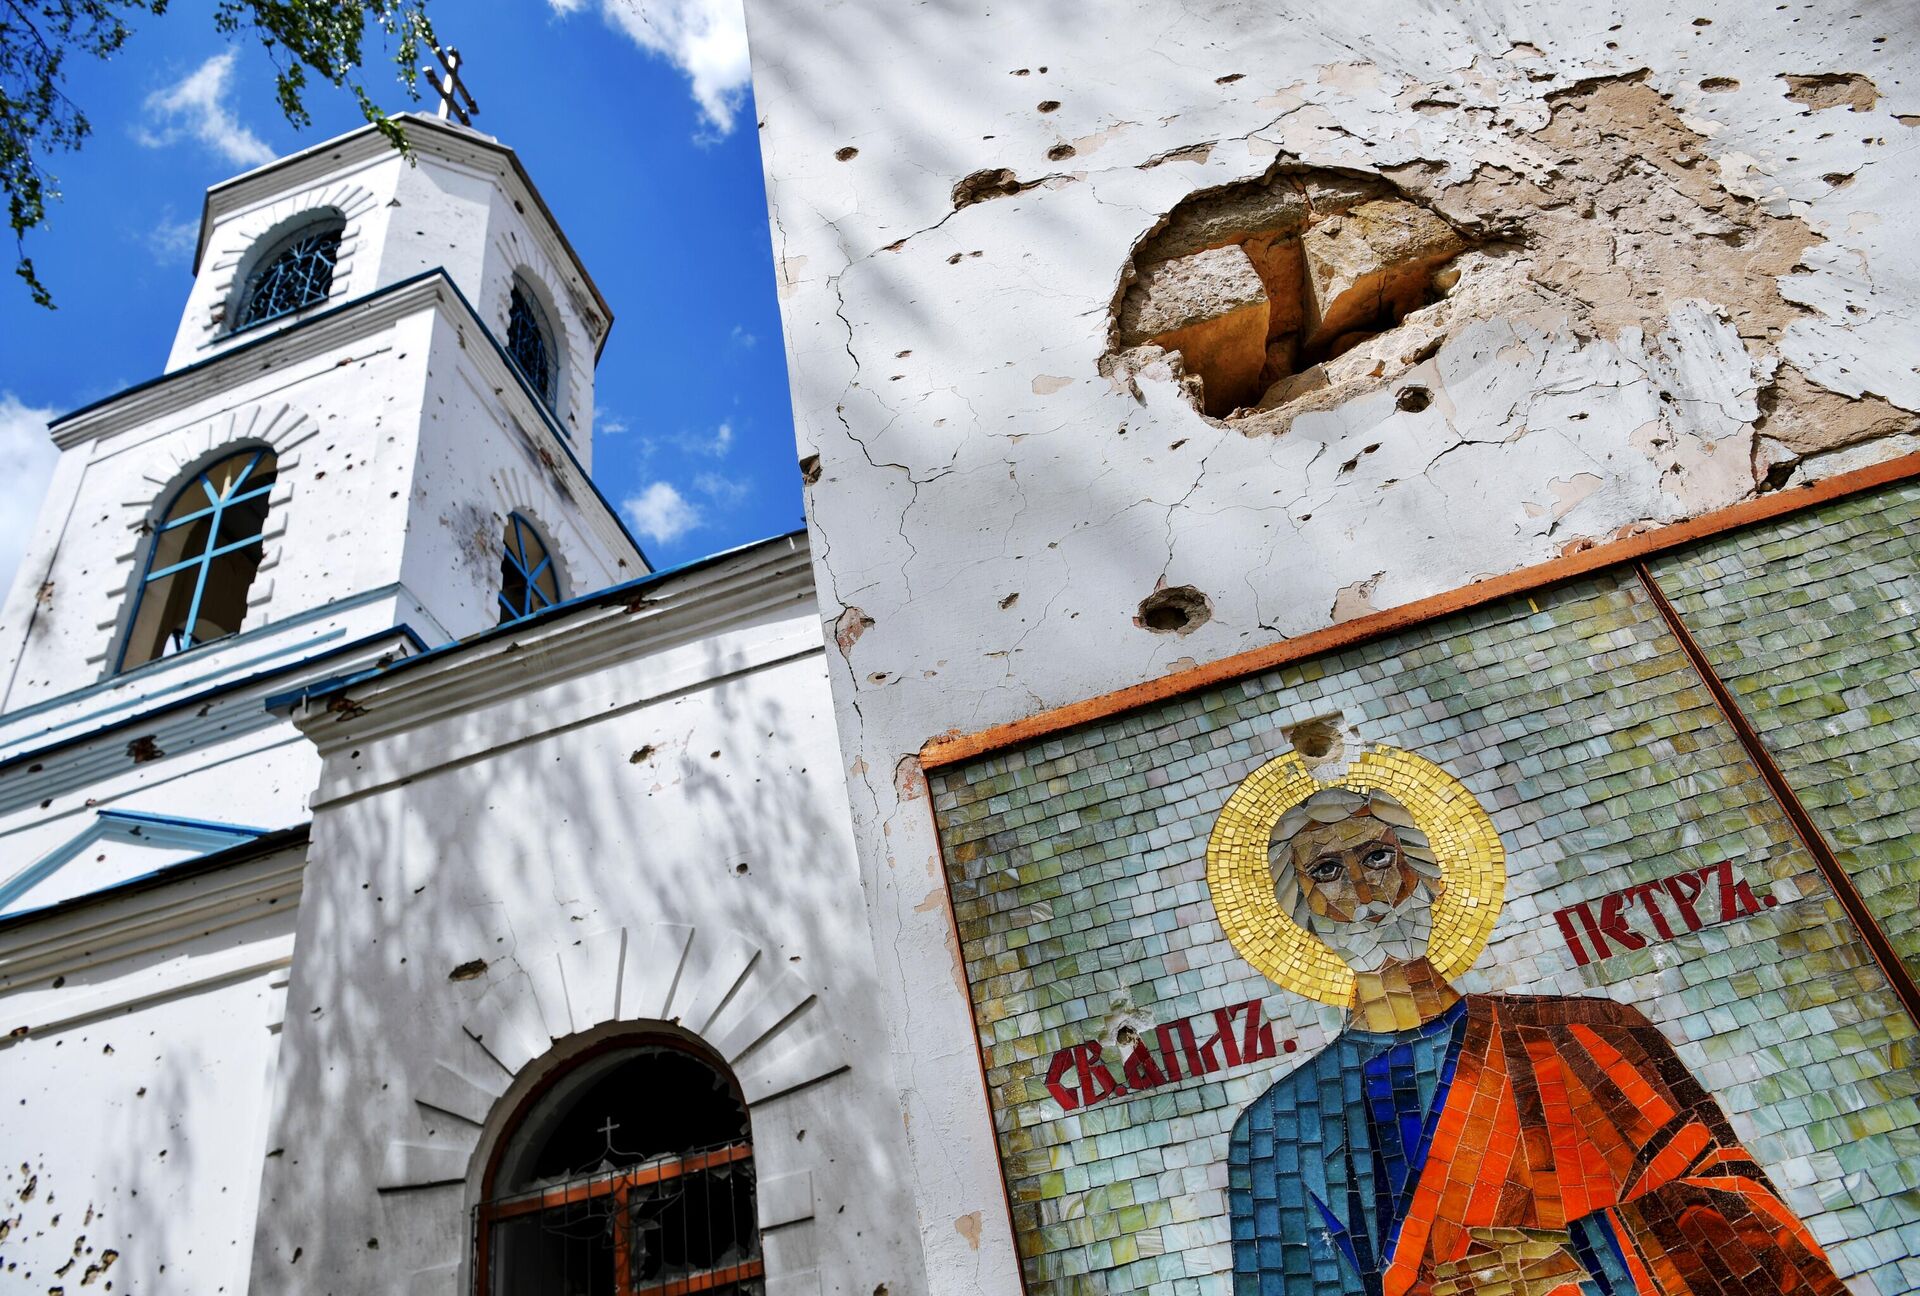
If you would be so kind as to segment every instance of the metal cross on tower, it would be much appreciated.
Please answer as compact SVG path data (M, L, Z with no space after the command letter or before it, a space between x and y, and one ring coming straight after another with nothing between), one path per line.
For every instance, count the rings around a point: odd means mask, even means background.
M423 66L421 70L433 83L441 101L437 115L443 120L453 119L466 126L471 126L471 117L480 111L475 100L460 78L459 70L464 63L456 47L435 45L433 49L440 67L440 73L430 66Z

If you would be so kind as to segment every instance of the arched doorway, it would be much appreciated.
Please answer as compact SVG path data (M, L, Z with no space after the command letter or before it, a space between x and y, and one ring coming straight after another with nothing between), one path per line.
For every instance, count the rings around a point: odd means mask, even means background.
M762 1269L747 1110L732 1072L715 1056L675 1036L631 1036L610 1040L571 1060L528 1095L506 1126L486 1172L475 1227L478 1292L485 1296L681 1296L692 1293L760 1293Z

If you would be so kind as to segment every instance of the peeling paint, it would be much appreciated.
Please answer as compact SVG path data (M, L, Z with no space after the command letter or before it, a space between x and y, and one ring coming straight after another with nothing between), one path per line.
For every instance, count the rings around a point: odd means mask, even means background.
M1006 1212L984 1212L977 1255L947 1224L998 1196L999 1167L951 1131L987 1127L978 1081L934 1060L973 1029L965 992L931 951L953 935L910 863L935 849L922 804L903 804L891 773L929 737L1007 722L1228 655L1910 450L1920 443L1920 262L1903 232L1920 173L1914 34L1823 0L1776 15L1634 0L1614 15L1528 3L1502 12L1369 0L1304 12L1254 4L1086 14L1067 25L1038 10L916 9L852 0L819 13L750 0L776 257L807 257L814 275L782 297L800 442L824 470L807 492L817 574L830 606L860 605L859 668L830 653L842 748L865 768L850 790L878 960L896 982L889 1008L933 1292L1018 1291ZM1116 331L1145 252L1213 199L1306 174L1349 177L1367 196L1432 212L1466 247L1439 264L1405 312L1320 355L1278 356L1249 404L1208 410L1206 362ZM983 171L1032 181L1065 142L1077 177L954 208L953 186ZM1143 632L1142 595L1179 586L1204 593L1211 615L1188 633ZM1051 72L1044 84L983 60L945 57L986 43ZM825 70L856 48L872 72L855 88ZM862 141L857 168L824 161L848 137ZM914 370L896 383L877 365L911 350Z

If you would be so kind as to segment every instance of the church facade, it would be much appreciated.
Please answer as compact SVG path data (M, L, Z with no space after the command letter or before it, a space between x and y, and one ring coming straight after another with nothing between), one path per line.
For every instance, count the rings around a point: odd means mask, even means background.
M1545 6L1494 15L1361 3L1312 14L1241 3L1060 15L748 3L808 530L655 572L593 486L593 367L613 314L511 150L468 129L409 116L413 166L361 130L215 187L167 372L52 426L62 453L36 539L0 617L1 1273L24 1290L491 1293L1215 1293L1340 1296L1899 1295L1920 1289L1920 799L1911 786L1920 583L1920 400L1905 339L1920 282L1897 232L1913 154L1912 32L1836 8L1759 20L1636 2L1612 20Z
M63 459L8 608L3 912L7 1198L0 1266L24 1290L216 1291L661 1290L678 1283L824 1291L883 1257L903 1268L915 1231L893 1204L905 1166L870 969L841 953L867 943L803 534L654 573L592 481L593 363L612 316L512 152L475 132L409 117L410 165L369 127L212 190L197 273L166 374L54 425ZM631 1111L584 1114L612 1085Z

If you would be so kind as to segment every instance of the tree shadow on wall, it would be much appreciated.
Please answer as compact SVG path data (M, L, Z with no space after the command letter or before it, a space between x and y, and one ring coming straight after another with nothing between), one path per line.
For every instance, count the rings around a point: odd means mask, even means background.
M412 1101L438 1065L500 1085L502 1071L462 1029L489 989L596 933L665 923L741 932L831 1005L873 998L871 947L852 852L824 672L817 656L753 669L741 651L705 642L695 676L718 681L645 701L623 701L649 683L640 661L565 680L542 679L516 702L463 716L458 726L493 743L477 758L426 757L397 784L317 811L278 1078L274 1141L285 1151L267 1164L260 1216L259 1281L280 1282L296 1262L303 1281L335 1281L455 1262L467 1253L470 1226L462 1183L378 1193L391 1143L453 1144L477 1135L470 1121ZM577 712L587 698L598 714L541 736L519 737ZM868 1175L881 1182L898 1173L875 1154ZM413 738L416 754L440 735ZM838 1041L850 1060L860 1041Z

